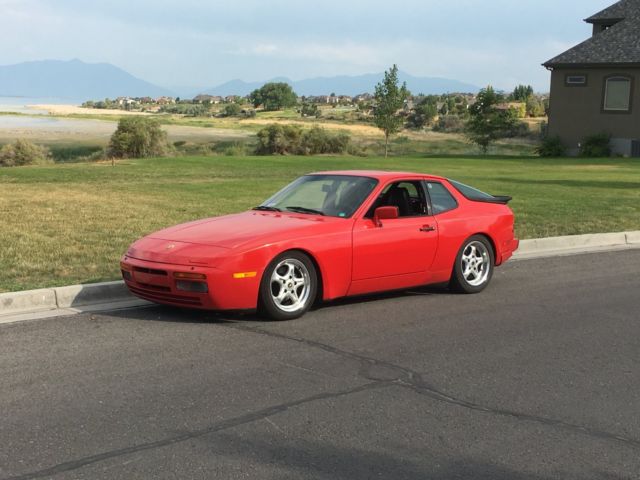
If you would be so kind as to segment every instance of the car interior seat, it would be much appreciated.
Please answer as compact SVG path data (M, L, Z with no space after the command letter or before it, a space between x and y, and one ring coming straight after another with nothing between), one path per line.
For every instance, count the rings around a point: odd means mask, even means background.
M390 206L396 206L399 212L399 216L411 216L411 211L410 196L407 189L403 187L393 187L389 192L387 204Z

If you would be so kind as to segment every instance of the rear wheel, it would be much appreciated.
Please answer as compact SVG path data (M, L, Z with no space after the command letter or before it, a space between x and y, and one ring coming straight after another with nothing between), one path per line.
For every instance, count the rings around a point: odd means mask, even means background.
M471 237L464 242L456 258L450 282L450 287L457 292L466 293L477 293L483 290L489 283L492 277L495 261L495 256L491 245L486 237L479 235Z
M272 261L265 271L260 286L260 304L262 312L271 319L278 320L287 320L301 317L313 305L317 292L317 273L313 263L306 254L295 251L282 253Z

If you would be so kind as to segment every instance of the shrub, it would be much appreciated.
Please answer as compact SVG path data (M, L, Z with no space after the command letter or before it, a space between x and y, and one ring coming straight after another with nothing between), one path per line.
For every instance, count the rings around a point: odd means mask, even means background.
M241 106L235 103L226 104L222 112L222 116L226 117L239 116L242 110Z
M279 154L310 155L320 154L343 153L347 150L350 143L350 135L343 133L333 134L320 127L316 126L309 130L303 131L300 127L289 125L282 125L274 124L263 128L258 133L258 144L256 148L256 154L260 155Z
M7 144L0 148L0 166L10 167L12 166L39 165L48 164L53 162L50 151L47 147L37 145L22 139L18 139L14 144Z
M523 137L527 137L531 135L531 131L527 123L518 121L517 121L507 126L502 134L506 138Z
M586 157L609 157L611 154L610 140L611 138L609 134L605 133L601 133L588 136L583 141L580 146L580 155Z
M167 133L160 128L160 124L155 120L146 118L141 116L133 116L120 119L118 126L111 138L107 152L110 157L119 158L140 158L166 155L171 148L167 140Z
M279 154L296 154L299 150L299 146L301 134L301 128L289 125L283 125L273 124L265 127L260 130L257 135L258 140L258 144L256 148L256 154L260 155Z
M312 129L305 131L302 137L302 153L311 155L318 154L340 154L346 151L350 141L349 135L344 133L333 134L318 126L314 126Z
M50 148L52 158L56 162L68 162L83 161L97 153L103 153L103 147L96 145L52 145Z
M562 157L566 155L566 148L559 136L555 136L551 137L545 137L540 145L535 149L535 153L542 157Z
M319 117L321 114L317 105L316 104L304 102L301 107L300 112L302 117Z
M441 115L438 120L436 124L433 128L434 131L446 133L459 133L464 131L465 125L465 120L461 117L457 115Z
M171 105L165 105L161 107L159 111L162 113L177 114L183 115L191 117L205 117L210 116L210 111L208 105L198 104L173 104Z
M242 156L246 156L247 152L245 142L235 142L224 150L224 154L227 156L237 157Z

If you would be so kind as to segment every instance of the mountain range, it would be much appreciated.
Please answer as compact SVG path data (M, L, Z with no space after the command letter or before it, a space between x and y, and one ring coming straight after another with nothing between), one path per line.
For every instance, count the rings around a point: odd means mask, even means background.
M296 93L304 96L337 94L354 96L363 93L372 93L376 84L380 82L383 77L383 72L379 73L349 76L319 77L293 81L283 77L267 80L271 82L285 82L291 85ZM416 77L404 72L399 72L398 77L401 82L406 82L408 89L415 94L438 94L454 92L475 93L481 89L477 86L451 79L435 77ZM202 93L213 95L245 95L262 86L265 82L246 82L236 79L206 90Z
M75 59L68 61L50 60L27 62L5 66L0 66L0 96L45 97L53 97L78 101L94 99L114 98L120 96L147 96L156 97L166 95L173 95L171 91L140 79L117 67L107 63L86 63Z
M26 62L7 66L0 66L0 96L43 97L64 98L75 101L93 100L123 96L139 97L180 96L189 98L201 93L213 95L246 95L266 82L246 82L242 80L232 80L211 88L191 89L181 88L177 92L137 78L122 69L107 63L88 63L75 59L70 61L50 60ZM306 96L335 94L351 96L367 92L372 93L375 85L384 77L381 73L353 76L318 77L294 81L284 78L275 78L267 81L277 81L289 83L297 94ZM451 79L431 77L418 77L399 71L399 80L406 82L411 93L436 94L451 92L465 92L474 93L480 90L477 86Z

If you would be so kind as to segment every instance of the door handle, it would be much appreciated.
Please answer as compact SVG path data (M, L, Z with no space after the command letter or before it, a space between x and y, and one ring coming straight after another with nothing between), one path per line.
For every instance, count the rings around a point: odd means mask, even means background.
M431 225L425 225L419 229L422 232L431 232L436 230L436 227Z

